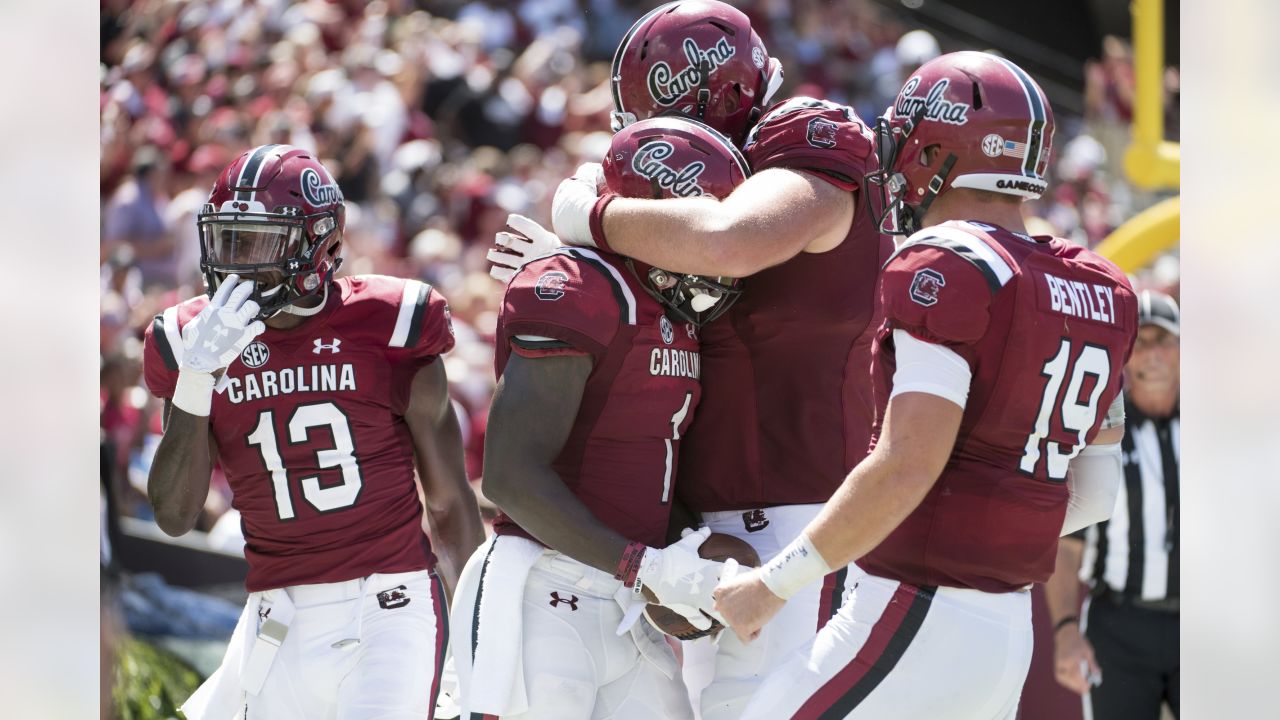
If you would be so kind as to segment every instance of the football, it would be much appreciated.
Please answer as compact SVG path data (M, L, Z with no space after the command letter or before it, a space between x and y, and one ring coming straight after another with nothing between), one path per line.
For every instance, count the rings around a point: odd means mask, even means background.
M661 605L652 602L647 604L644 614L648 621L655 627L662 632L682 640L692 640L718 633L724 626L713 619L711 627L705 630L698 630L681 615ZM744 566L755 567L760 565L759 556L749 544L739 538L726 534L712 533L699 548L699 555L706 559L722 561L732 558Z

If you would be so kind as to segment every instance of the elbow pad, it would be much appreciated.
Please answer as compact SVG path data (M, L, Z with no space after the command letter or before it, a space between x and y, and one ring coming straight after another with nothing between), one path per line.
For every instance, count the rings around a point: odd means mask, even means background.
M1088 445L1069 463L1070 472L1067 481L1069 492L1068 507L1060 537L1110 518L1123 477L1122 454L1120 442L1103 445Z

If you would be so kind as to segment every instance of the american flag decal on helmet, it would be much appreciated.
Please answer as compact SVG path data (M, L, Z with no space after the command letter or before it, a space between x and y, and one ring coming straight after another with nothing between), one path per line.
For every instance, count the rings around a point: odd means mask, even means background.
M1027 146L1026 143L1021 143L1010 140L1005 140L1003 147L1003 155L1018 158L1025 158Z

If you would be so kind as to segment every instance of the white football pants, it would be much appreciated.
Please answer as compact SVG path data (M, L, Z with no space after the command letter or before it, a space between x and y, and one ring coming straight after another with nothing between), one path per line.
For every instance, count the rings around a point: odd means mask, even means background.
M1026 591L999 594L955 588L920 588L864 573L858 580L848 602L821 632L766 678L750 702L742 720L839 720L843 718L875 720L1014 720L1032 652L1031 597Z
M448 615L442 584L433 572L425 571L376 575L344 582L294 586L273 592L286 594L293 607L293 617L256 695L242 691L241 679L259 631L271 615L261 593L252 593L220 667L183 708L189 720L230 720L242 718L280 720L424 720L434 713L448 640Z
M630 631L619 636L615 632L625 613L615 596L622 584L611 576L549 549L530 568L523 593L520 648L528 707L524 712L500 715L503 720L691 720L692 712L673 652L661 634L641 619ZM475 591L485 583L483 577L477 583L460 583L455 608L477 607ZM463 619L455 612L455 630L471 638L476 617ZM462 705L466 714L470 704L464 694Z
M840 607L846 591L861 573L851 564L798 592L765 627L755 641L744 645L732 631L722 631L715 643L707 639L683 643L684 657L683 673L693 701L699 705L701 720L738 720L765 675L782 664L791 653L809 641ZM714 532L727 534L744 540L754 548L764 564L795 540L823 506L819 504L767 507L761 510L702 513L704 524ZM709 674L711 683L702 688ZM714 672L709 672L707 666L714 664Z

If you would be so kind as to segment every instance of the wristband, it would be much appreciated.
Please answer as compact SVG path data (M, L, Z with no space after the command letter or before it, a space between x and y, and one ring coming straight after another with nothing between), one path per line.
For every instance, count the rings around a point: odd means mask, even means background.
M174 406L191 415L205 417L210 415L213 390L215 386L215 379L211 373L205 373L182 368L179 372L171 401Z
M630 588L635 586L644 553L647 548L643 543L635 542L630 542L622 554L614 578L622 581L624 586Z
M608 252L614 252L607 243L603 227L603 215L607 207L617 196L609 191L598 198L592 207L589 217L589 224L593 243L598 249Z
M776 595L785 601L811 583L832 572L832 570L813 545L806 533L802 533L796 540L761 568L761 580Z
M1075 615L1071 615L1061 619L1055 623L1053 630L1054 635L1064 627L1070 624L1079 622L1079 617Z

